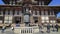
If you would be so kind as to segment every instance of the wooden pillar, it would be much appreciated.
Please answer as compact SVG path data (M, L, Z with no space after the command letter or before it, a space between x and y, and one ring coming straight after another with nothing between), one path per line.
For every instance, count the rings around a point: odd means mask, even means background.
M41 1L39 1L39 6L41 6Z
M42 6L44 6L44 1L42 1Z
M41 15L43 15L43 12L41 10Z
M22 16L21 18L21 24L22 22Z
M34 21L33 16L30 16L30 22L33 23L34 23Z
M23 16L21 16L21 23L24 23Z
M50 10L50 15L52 15L51 11Z
M42 23L41 22L41 17L39 15L38 20L38 24Z
M54 14L54 9L53 11L53 16Z
M41 14L42 15L44 15L44 11L42 9Z
M37 15L39 15L39 11L37 11Z
M33 11L33 15L35 15L35 11Z
M46 9L45 14L48 15L48 11Z

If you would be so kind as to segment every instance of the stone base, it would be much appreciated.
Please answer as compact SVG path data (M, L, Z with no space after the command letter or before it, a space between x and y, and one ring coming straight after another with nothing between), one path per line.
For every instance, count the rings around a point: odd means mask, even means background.
M20 27L15 27L14 29L14 33L19 34L20 34Z

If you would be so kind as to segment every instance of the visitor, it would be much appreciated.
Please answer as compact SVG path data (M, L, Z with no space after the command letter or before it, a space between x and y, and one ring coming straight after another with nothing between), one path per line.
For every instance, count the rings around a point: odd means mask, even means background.
M41 24L38 25L39 29L39 32L41 32L41 28L42 30L41 25Z
M55 26L55 27L58 33L58 27L59 27L57 23Z
M12 31L14 30L14 27L11 27Z
M50 33L50 24L48 22L47 27L47 32Z
M53 30L51 31L55 31L55 24L52 24L52 25Z
M3 26L2 28L2 32L3 34L5 30L5 26Z
M41 27L41 33L44 33L44 26L42 22Z

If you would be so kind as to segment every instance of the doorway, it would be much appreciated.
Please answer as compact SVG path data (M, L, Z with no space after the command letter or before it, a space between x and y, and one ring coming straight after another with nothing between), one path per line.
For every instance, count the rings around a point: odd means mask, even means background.
M21 17L17 16L15 17L14 18L14 23L16 24L20 24L21 22Z
M33 17L34 21L34 23L37 23L38 21L38 17Z

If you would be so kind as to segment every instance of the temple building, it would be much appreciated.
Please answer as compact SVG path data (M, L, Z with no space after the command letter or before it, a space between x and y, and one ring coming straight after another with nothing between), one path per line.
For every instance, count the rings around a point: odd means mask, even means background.
M44 24L51 23L49 24L57 23L57 18L56 20L57 16L57 13L60 12L60 6L48 6L48 4L53 0L2 0L5 4L4 5L0 5L0 22L1 26L0 24L1 27L4 23L7 27L7 25L11 24L15 25L13 24L21 24L19 25L26 24L24 25L28 24L32 25L33 24L38 24L39 25L43 23Z

